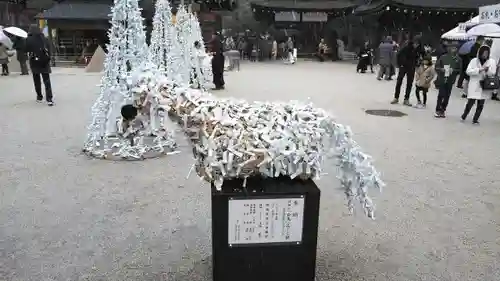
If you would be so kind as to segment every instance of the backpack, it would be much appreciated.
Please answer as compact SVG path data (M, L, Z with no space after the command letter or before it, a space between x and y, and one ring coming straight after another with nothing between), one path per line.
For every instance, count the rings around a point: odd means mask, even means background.
M31 58L33 64L39 67L45 67L50 61L50 57L45 38L41 38L42 42L42 44L33 50Z

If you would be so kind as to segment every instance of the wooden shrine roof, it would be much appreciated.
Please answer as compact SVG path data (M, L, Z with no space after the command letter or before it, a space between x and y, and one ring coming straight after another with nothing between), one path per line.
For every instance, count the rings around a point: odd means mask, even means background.
M113 1L111 0L63 0L55 4L50 8L37 15L36 18L51 20L81 20L86 21L105 20L109 20ZM151 18L151 13L146 10L143 10L143 15L147 18ZM141 1L141 6L148 1Z
M323 11L343 9L353 8L359 5L359 1L344 0L330 1L281 1L277 1L253 2L251 6L254 6L271 9L282 10L310 10Z
M111 9L112 4L104 3L76 2L62 2L55 5L49 9L44 11L36 16L39 18L50 20L52 19L63 20L67 19L74 20L108 20Z
M472 10L479 8L481 6L497 4L499 3L499 0L375 0L373 1L369 1L369 3L362 5L355 9L355 14L365 14L379 11L383 9L388 5L393 6L398 6L402 8L416 8L438 10L453 10L457 11Z

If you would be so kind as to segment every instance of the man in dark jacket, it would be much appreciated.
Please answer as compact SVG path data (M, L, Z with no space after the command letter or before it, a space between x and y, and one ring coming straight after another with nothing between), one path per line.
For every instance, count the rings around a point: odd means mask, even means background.
M26 44L25 39L20 37L16 37L13 43L13 47L16 51L16 57L20 65L21 73L21 75L28 75L27 59L27 55L25 50L26 48Z
M379 72L377 76L378 81L379 80L383 80L382 79L384 75L386 80L389 80L391 74L391 67L393 59L394 47L392 37L388 36L379 46L379 66L380 64Z
M43 98L41 86L41 81L42 79L45 87L46 101L49 106L54 106L50 77L51 69L50 64L51 52L49 40L46 38L37 25L31 25L28 34L26 41L26 52L28 55L30 66L32 73L34 85L37 97L37 102L42 102Z
M419 38L415 38L413 41L409 41L397 54L397 62L399 69L395 91L394 98L390 104L396 104L399 102L399 98L402 84L404 78L406 75L406 90L403 104L408 106L412 106L409 100L412 88L413 81L414 79L415 69L419 62L422 57L424 56L425 52L420 42Z
M214 34L210 43L211 47L211 51L213 56L212 61L213 84L216 86L213 90L220 90L224 89L225 85L223 74L224 72L224 59L222 43L219 34Z
M452 89L457 77L460 73L462 66L462 61L457 53L457 46L451 43L447 45L448 49L448 52L440 57L436 63L435 68L437 75L438 87L439 91L436 104L435 117L438 118L444 118L447 116L445 114L451 94Z

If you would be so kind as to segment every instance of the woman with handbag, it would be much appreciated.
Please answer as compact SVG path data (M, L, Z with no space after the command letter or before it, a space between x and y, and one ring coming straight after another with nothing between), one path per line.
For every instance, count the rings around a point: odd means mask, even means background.
M471 60L467 67L466 74L470 77L467 92L467 102L463 113L461 117L462 121L465 121L474 104L477 103L475 113L473 117L473 124L479 124L479 118L483 110L486 96L489 96L493 90L498 89L500 85L498 78L496 75L496 63L494 59L490 58L490 46L483 45L479 49L476 57Z

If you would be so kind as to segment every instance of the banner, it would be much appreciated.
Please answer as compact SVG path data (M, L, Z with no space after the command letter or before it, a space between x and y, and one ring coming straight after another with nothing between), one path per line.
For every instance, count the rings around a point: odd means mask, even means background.
M296 12L292 11L290 12L279 12L275 14L275 21L278 22L299 22L300 20L300 14Z
M305 12L303 13L302 14L302 21L305 22L327 22L328 18L328 17L327 13L321 12Z
M500 23L500 4L495 4L497 5L492 5L479 7L479 23Z

